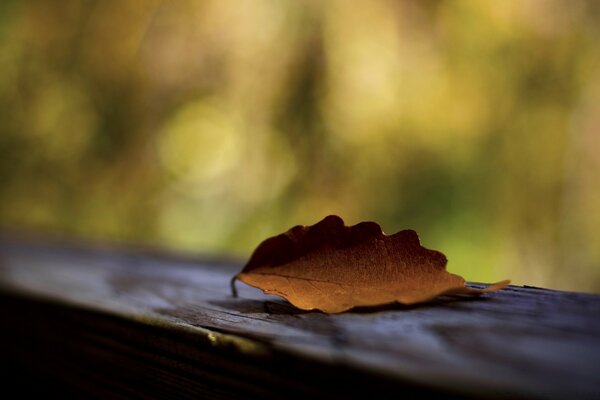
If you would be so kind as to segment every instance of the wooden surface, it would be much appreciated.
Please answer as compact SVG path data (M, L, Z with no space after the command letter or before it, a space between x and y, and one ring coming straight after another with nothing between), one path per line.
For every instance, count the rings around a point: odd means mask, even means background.
M300 311L280 299L238 283L239 299L230 296L229 280L242 264L220 260L186 258L153 251L64 244L0 236L0 317L3 322L1 351L5 369L35 376L36 381L101 397L186 397L243 398L251 395L266 398L343 398L365 394L389 397L442 395L496 398L600 398L600 296L515 286L477 299L443 298L430 304L413 307L391 306L336 315Z

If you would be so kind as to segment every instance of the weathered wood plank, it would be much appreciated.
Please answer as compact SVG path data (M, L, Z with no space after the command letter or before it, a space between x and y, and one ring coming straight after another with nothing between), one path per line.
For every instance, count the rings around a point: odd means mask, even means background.
M484 397L563 398L567 397L600 398L600 296L515 286L479 299L443 298L430 304L413 307L391 306L336 315L299 311L284 301L239 284L240 298L231 298L228 279L241 268L240 263L178 257L146 251L16 240L4 237L0 245L0 290L3 294L2 318L15 320L2 328L6 337L41 341L30 331L53 324L42 316L52 316L55 330L70 338L69 348L86 348L107 365L137 365L137 369L155 368L158 375L165 374L166 387L154 382L156 394L170 385L183 391L177 397L199 393L228 396L249 394L276 398L291 387L298 396L337 397L371 389L404 390L425 395L430 391ZM122 371L114 377L100 375L86 381L105 381L105 387L117 384L127 371ZM52 334L48 334L44 348L66 346ZM161 370L161 361L151 353L160 350L171 362ZM23 320L11 309L32 316ZM221 363L213 372L205 366ZM178 366L188 368L188 379ZM237 387L232 393L218 388Z

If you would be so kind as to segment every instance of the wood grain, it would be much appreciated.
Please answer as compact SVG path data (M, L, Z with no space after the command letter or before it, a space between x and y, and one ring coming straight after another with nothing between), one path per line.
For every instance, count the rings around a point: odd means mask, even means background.
M228 282L241 267L241 263L213 258L189 258L155 251L59 243L3 236L0 245L0 280L3 357L13 368L58 382L76 392L101 397L191 398L200 395L216 398L243 398L257 395L266 398L302 397L327 398L356 397L362 393L395 398L408 393L413 397L436 395L494 398L600 398L600 296L517 286L478 298L444 298L420 307L392 306L333 315L301 311L281 300L240 284L238 299L231 296Z

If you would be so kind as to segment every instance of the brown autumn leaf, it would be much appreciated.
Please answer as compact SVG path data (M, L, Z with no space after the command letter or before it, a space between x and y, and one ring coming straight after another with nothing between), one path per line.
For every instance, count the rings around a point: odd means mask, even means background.
M327 313L338 313L360 306L374 306L397 302L408 305L427 301L444 294L478 295L506 287L511 281L502 281L483 289L466 288L464 278L446 271L447 260L443 253L422 247L416 232L412 230L404 230L392 235L385 235L379 225L373 222L363 222L348 228L340 217L331 215L312 226L296 226L284 233L267 239L259 245L242 271L232 278L232 290L236 296L234 282L238 279L249 285L262 289L264 293L281 296L300 309L307 310L317 309Z

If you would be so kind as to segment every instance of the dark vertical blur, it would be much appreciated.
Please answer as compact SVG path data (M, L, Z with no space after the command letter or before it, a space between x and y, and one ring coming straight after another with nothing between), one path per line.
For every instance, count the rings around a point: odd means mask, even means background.
M101 238L141 241L197 251L249 252L262 238L299 223L312 223L329 213L341 214L348 223L376 219L390 232L409 227L419 231L425 245L445 251L450 260L449 269L476 281L513 278L515 282L577 290L600 290L600 2L575 0L443 1L125 1L1 1L0 10L0 224Z

